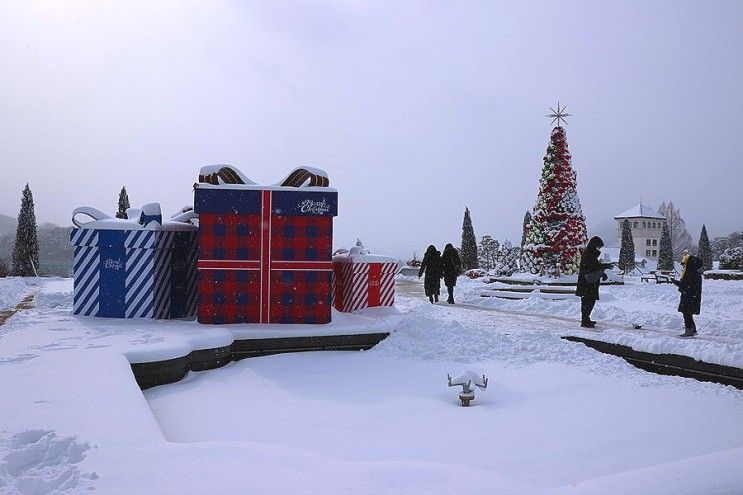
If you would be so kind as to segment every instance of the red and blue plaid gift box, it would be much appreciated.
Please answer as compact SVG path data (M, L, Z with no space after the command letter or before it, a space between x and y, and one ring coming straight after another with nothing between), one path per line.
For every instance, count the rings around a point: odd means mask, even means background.
M317 169L297 169L277 186L260 186L247 179L233 167L202 168L199 184L195 186L195 211L199 214L198 297L198 322L211 324L236 323L328 323L331 319L332 287L332 222L337 213L337 191L327 187L327 177Z

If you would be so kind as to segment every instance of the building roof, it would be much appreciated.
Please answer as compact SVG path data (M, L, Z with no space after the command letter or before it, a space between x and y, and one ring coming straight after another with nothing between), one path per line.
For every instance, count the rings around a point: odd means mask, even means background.
M661 219L665 219L665 216L658 214L655 209L646 205L638 204L632 208L615 216L614 219L629 218L644 218Z

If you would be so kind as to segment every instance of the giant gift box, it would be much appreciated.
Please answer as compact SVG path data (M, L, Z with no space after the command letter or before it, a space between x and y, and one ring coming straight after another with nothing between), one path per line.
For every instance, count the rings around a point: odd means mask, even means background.
M328 187L327 175L318 169L296 169L282 182L273 186L260 186L249 180L232 166L202 167L199 183L195 187L195 210L199 214L198 297L198 322L211 324L234 323L328 323L331 319L332 287L332 233L333 217L337 215L337 191Z
M77 226L71 231L70 240L74 248L74 286L73 313L86 316L125 318L176 318L194 316L196 309L196 226L189 222L196 214L186 211L163 223L158 203L151 203L139 209L130 208L127 212L128 219L111 218L98 210L88 207L77 208L73 214L73 223ZM78 216L90 216L91 221L80 223Z
M368 307L393 306L395 295L394 280L399 268L399 260L390 256L373 255L364 249L363 244L359 241L350 251L337 253L333 258L334 278L334 285L333 304L336 309L343 312L351 312Z

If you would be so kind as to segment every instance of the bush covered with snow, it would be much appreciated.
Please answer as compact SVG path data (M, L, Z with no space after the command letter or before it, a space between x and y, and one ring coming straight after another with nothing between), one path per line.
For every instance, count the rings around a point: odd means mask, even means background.
M729 248L724 251L720 257L719 269L724 270L743 270L743 247L736 247L732 248Z

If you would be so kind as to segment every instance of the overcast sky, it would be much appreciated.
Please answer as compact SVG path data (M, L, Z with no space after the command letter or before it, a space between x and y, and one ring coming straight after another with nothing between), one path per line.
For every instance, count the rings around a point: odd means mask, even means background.
M17 216L22 188L29 181L34 194L37 219L69 226L72 208L85 204L114 213L120 187L126 184L133 206L159 200L167 213L192 202L192 185L202 164L232 163L258 183L275 183L296 165L312 165L326 170L341 199L334 244L339 248L361 238L370 247L405 257L431 243L460 242L464 206L471 209L476 234L520 240L523 214L535 202L542 160L551 131L546 109L561 101L573 115L566 127L580 198L589 226L596 225L642 201L653 206L670 199L680 207L695 243L704 222L713 236L743 229L743 2L522 2L174 2L4 2L0 6L0 212Z

